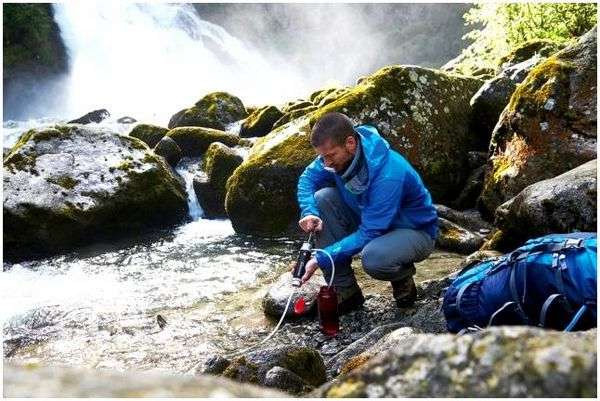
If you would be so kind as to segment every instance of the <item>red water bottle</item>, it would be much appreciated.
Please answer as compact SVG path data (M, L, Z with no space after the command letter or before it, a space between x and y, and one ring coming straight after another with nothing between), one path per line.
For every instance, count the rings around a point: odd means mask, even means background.
M329 287L323 285L320 289L317 300L318 304L318 311L321 331L328 336L335 336L339 330L339 324L338 305L337 294L333 286Z

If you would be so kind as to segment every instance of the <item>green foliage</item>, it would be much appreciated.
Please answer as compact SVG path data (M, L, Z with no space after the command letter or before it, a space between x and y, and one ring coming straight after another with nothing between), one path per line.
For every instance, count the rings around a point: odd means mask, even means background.
M53 43L53 20L51 6L47 4L4 3L3 8L3 32L4 66L10 66L25 63L34 63L54 67L57 63L57 57Z
M560 44L582 35L589 30L596 24L597 4L593 3L498 3L478 2L463 16L467 25L476 25L480 27L469 32L462 38L472 40L473 44L463 51L463 71L473 71L483 68L497 69L501 57L532 40L545 39Z

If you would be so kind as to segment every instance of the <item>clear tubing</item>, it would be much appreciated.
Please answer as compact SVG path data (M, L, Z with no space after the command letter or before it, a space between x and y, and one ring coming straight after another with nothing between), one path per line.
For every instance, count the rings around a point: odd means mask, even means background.
M335 273L335 265L333 260L330 254L326 251L322 249L313 249L313 252L321 252L325 254L329 259L332 267L332 274L330 280L328 284L328 287L331 287L332 284L334 279Z

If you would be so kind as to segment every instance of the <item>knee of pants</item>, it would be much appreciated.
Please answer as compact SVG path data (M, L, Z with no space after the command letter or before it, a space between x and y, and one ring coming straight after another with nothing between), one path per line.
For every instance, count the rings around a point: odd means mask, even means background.
M362 254L362 264L363 268L368 275L376 279L381 278L386 278L391 272L389 270L391 266L385 266L383 262L384 260L384 255L380 255L380 251L375 249L371 249L368 247L364 247Z
M336 198L338 197L337 190L336 188L330 187L325 187L315 192L314 196L315 202L316 202L318 207L321 208L326 202Z

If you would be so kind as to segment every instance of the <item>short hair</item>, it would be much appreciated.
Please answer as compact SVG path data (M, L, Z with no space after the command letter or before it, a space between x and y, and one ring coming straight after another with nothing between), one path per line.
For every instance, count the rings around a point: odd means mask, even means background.
M349 135L356 138L356 133L354 129L352 121L344 114L337 112L331 112L326 114L313 126L311 134L311 144L314 148L320 146L330 139L337 145L343 145Z

